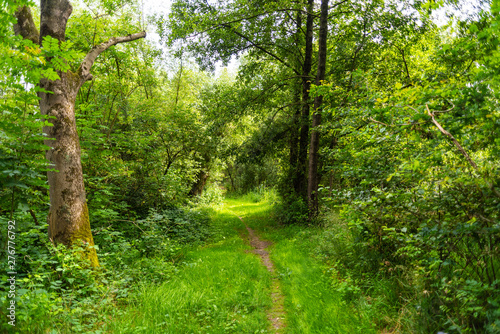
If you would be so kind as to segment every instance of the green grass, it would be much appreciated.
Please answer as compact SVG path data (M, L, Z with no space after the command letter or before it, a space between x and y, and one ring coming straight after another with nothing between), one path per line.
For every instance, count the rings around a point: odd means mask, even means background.
M311 257L311 251L315 246L313 242L313 236L320 232L320 228L293 225L289 226L278 226L272 219L270 207L263 204L262 208L253 208L252 213L248 215L245 221L250 227L262 232L260 237L275 242L270 251L271 258L275 265L285 299L285 309L287 313L287 326L286 333L376 333L368 318L363 316L353 305L346 304L342 299L340 293L335 291L326 273L326 267L317 260Z
M134 303L129 306L124 316L109 325L109 331L116 333L266 333L268 326L266 311L271 305L270 290L270 276L257 257L244 251L250 249L237 234L235 229L245 227L234 214L229 214L223 210L215 218L215 224L221 231L221 241L186 252L184 262L176 276L171 280L155 288L145 286Z
M307 236L315 233L314 229L301 227L279 227L272 221L270 204L234 198L226 200L224 208L214 217L214 228L218 230L218 240L212 244L187 251L183 264L172 279L156 287L145 286L132 304L128 307L123 316L109 323L107 329L114 333L271 333L266 314L271 306L271 277L256 255L246 252L250 248L240 237L246 234L245 223L256 230L262 238L275 242L270 249L271 257L275 264L284 298L287 325L283 333L367 333L374 332L366 318L362 318L352 306L345 303L334 289L324 272L324 266L308 254ZM243 217L245 224L238 218Z

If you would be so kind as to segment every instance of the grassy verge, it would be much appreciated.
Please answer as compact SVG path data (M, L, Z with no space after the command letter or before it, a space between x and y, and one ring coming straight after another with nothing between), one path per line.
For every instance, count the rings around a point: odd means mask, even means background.
M173 279L157 287L152 288L145 286L123 316L109 324L109 331L116 333L131 333L135 332L148 333L266 333L268 328L266 311L270 306L270 275L254 255L244 252L249 248L238 235L236 230L244 227L238 217L223 209L214 219L215 227L219 229L220 242L188 251L185 256L184 262Z
M286 326L282 333L374 333L369 319L358 311L353 305L346 303L334 288L325 266L318 260L311 256L314 237L320 231L313 228L292 226L287 227L277 226L271 218L271 205L265 201L257 202L244 198L226 200L225 205L214 218L214 228L218 229L219 241L212 244L187 251L182 265L172 279L156 287L145 286L125 314L108 325L109 332L118 333L271 333L266 313L271 309L271 277L256 255L246 252L250 247L240 237L246 234L244 223L254 229L262 238L275 242L270 248L271 257L275 264L283 295L286 315ZM242 217L244 222L239 221L238 217Z
M286 333L374 333L370 320L363 312L356 309L353 304L348 304L342 300L341 294L336 291L328 274L328 268L317 259L311 255L316 246L314 243L315 237L321 230L313 227L295 226L277 226L272 219L271 207L265 204L246 208L252 212L245 217L246 223L251 227L261 232L261 237L274 242L270 252L271 258L275 264L285 298L285 309L287 313L287 326Z

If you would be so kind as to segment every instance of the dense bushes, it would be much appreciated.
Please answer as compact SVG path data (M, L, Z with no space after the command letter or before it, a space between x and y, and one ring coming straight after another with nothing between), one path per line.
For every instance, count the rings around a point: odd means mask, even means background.
M450 332L478 332L499 333L498 316L500 309L500 291L499 282L498 225L484 220L468 219L464 206L454 202L438 222L435 207L444 208L446 203L437 198L421 200L428 204L419 207L420 215L430 217L422 220L399 207L397 211L388 211L392 207L398 207L387 195L380 193L358 207L346 205L339 216L327 223L327 227L318 240L316 252L330 262L339 283L336 288L342 290L348 299L353 297L353 291L357 292L356 298L361 297L361 292L382 310L386 308L391 317L378 323L380 327L399 328L404 332L433 332L446 329ZM446 192L464 203L470 203L475 192L459 192L452 187ZM479 198L474 198L475 207L486 208ZM441 199L447 196L443 193L439 193ZM398 314L407 314L404 320Z
M211 226L207 208L179 208L173 207L159 211L152 209L146 218L141 220L120 221L94 229L94 237L101 266L98 270L93 270L81 255L85 248L77 246L67 249L61 245L56 247L47 239L47 224L20 230L16 238L17 277L16 275L17 308L16 312L17 322L15 329L22 332L39 333L45 332L49 328L56 329L61 333L89 333L100 327L99 323L106 322L106 316L122 312L116 306L130 303L142 283L150 284L161 283L175 275L177 265L182 263L183 247L202 243L215 234ZM8 302L7 293L9 283L5 275L7 271L7 261L1 261L1 273L0 316L4 318ZM12 330L12 326L2 322L1 331Z
M445 331L450 333L499 332L500 292L500 221L499 168L498 133L500 128L498 87L497 44L497 15L481 12L481 32L473 21L457 23L457 36L448 41L449 31L435 29L405 49L405 56L415 55L407 71L409 82L394 75L383 76L370 69L360 70L352 76L358 85L346 97L344 104L339 104L336 96L343 93L342 87L332 87L327 95L330 100L325 115L324 141L335 144L323 150L322 189L323 205L340 211L340 226L322 236L320 252L332 260L341 279L349 278L377 303L388 298L393 320L379 325L404 332L430 332ZM392 50L386 50L381 53L381 63L391 64ZM381 86L379 80L393 80ZM473 63L477 64L476 68L468 67Z
M276 203L274 213L274 218L279 222L283 224L306 224L308 221L308 211L307 204L304 199L300 197L293 194L289 194L288 196L284 196L280 202Z

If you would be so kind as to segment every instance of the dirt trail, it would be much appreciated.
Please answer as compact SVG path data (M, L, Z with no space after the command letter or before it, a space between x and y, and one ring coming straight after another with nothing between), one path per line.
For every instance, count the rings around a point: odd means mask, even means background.
M259 255L263 264L272 275L271 295L272 299L272 307L267 313L269 321L270 321L276 333L281 333L283 328L285 327L284 322L285 315L284 306L284 297L281 291L279 281L275 273L274 265L270 259L269 253L265 249L273 244L269 241L261 240L255 233L255 231L250 228L245 224L247 230L249 234L249 243L254 249L252 252ZM238 217L243 222L244 222L242 218Z

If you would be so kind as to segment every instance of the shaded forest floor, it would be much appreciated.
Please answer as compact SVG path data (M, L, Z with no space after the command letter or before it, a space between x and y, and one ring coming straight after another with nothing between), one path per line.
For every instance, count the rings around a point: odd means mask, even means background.
M125 333L137 332L146 333L366 333L375 332L367 318L360 315L354 307L345 303L333 287L326 267L311 256L304 241L309 229L294 226L282 227L273 222L271 206L268 202L255 203L246 198L226 199L223 207L216 212L213 223L220 236L216 242L186 250L179 270L172 279L156 286L144 286L123 315L108 322L108 332Z

